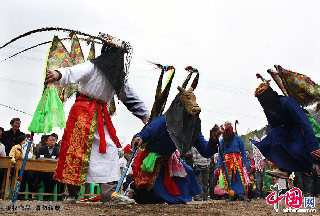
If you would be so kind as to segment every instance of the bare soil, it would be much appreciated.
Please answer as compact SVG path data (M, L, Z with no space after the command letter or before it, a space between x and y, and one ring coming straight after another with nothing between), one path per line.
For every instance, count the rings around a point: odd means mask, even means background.
M133 215L137 216L144 215L159 215L163 216L168 215L239 215L248 215L246 216L255 215L320 215L320 205L319 198L317 198L315 208L317 212L311 213L283 213L282 210L285 206L282 200L280 204L279 214L274 210L273 206L267 204L265 200L253 200L249 202L245 201L223 201L191 202L187 204L172 205L162 204L142 205L138 204L130 205L115 205L96 203L83 203L69 204L54 202L24 201L17 201L16 206L29 204L30 205L35 205L35 203L39 203L42 205L58 205L62 206L62 210L57 212L57 211L52 212L41 210L38 212L7 212L4 206L8 204L9 201L0 201L0 206L2 206L1 215L49 215L62 216L73 215L71 216L84 215L88 216L91 215L111 215L120 216L124 215L126 216Z

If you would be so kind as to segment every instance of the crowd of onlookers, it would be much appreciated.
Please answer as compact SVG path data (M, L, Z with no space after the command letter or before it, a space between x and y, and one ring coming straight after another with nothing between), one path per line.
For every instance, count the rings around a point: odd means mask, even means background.
M4 130L4 128L0 127L0 156L11 156L11 161L12 167L14 167L17 161L24 158L28 145L27 140L30 136L30 134L26 134L20 131L20 126L21 122L19 118L13 118L10 122L11 128L8 130ZM57 184L59 193L63 190L63 185L53 179L53 173L46 173L30 171L25 171L21 182L20 191L24 192L26 189L26 185L28 185L28 192L38 192L39 188L43 188L45 193L53 193L53 187ZM39 159L54 160L58 159L60 147L58 140L58 134L53 133L49 135L42 135L40 143L36 144L32 143L28 155L28 159ZM1 175L0 180L2 185L3 175L3 169L0 172ZM17 199L24 199L24 195L19 194ZM48 200L50 196L44 196L44 200ZM11 176L13 176L13 169L11 170ZM29 196L31 200L34 196Z

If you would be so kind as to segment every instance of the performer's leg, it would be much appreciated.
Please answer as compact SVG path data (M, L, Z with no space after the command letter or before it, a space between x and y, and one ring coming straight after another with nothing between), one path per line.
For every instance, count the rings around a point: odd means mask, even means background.
M211 200L214 200L214 188L217 182L215 180L214 175L214 171L212 167L211 167L209 171L209 195Z
M209 182L209 167L205 167L204 169L203 167L202 176L203 184L202 191L203 189L202 193L202 197L201 197L203 201L207 201L208 199L208 188L209 184L208 186Z
M102 203L106 202L111 201L111 196L114 191L115 193L115 190L117 186L117 182L112 182L108 183L103 183L99 184L100 186L101 199Z
M262 198L262 194L263 178L263 173L259 172L256 172L255 175L256 191L258 195L259 198Z
M114 194L117 196L113 196L114 191L115 192L117 185L118 182L114 181L114 182L105 183L101 183L99 184L100 186L101 199L102 203L107 203L111 202L114 204L134 204L135 202L134 200L129 198L129 197L122 195L118 193Z

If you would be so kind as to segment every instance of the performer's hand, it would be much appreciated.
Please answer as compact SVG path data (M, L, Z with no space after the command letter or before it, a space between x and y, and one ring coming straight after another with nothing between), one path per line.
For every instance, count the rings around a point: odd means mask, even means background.
M213 128L210 131L210 137L209 142L215 146L216 146L216 143L217 145L219 141L218 138L221 134L222 132L220 129L220 128L216 123Z
M310 153L312 157L313 157L317 160L320 160L320 149L313 151Z
M133 139L131 143L131 149L134 149L136 145L139 147L142 145L142 138L141 137L137 137Z
M220 171L223 169L220 167L218 167L215 172L217 172L218 177L220 173Z
M46 74L45 84L48 84L50 82L54 82L61 79L61 75L62 77L61 73L55 70L53 71L48 71Z

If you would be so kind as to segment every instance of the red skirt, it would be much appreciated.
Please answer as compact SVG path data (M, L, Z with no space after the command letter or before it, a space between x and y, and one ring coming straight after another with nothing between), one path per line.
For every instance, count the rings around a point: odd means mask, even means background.
M71 108L62 139L59 155L58 165L53 178L61 182L76 185L83 186L85 182L94 136L97 124L98 126L99 136L104 138L103 123L103 117L104 117L108 130L110 136L118 147L122 147L121 146L117 138L105 103L89 98L81 94L77 99L75 103ZM101 153L105 153L105 143L103 146L101 139L100 142ZM102 129L103 136L100 135Z

